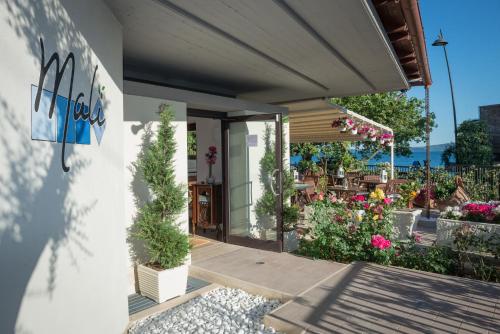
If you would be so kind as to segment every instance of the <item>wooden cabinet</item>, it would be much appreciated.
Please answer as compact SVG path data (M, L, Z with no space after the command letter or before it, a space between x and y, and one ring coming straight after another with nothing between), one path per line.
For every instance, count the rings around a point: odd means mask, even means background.
M222 184L191 184L192 198L191 205L192 203L192 217L191 221L193 234L197 234L197 229L200 231L212 230L216 231L216 238L221 239L222 225Z

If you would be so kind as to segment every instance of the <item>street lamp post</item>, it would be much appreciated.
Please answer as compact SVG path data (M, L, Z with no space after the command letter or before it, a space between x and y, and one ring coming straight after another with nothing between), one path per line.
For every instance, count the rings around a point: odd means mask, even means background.
M452 81L449 63L447 55L446 45L449 43L444 39L441 29L437 39L431 44L434 46L442 46L443 48L446 62L449 79L451 94L453 112L454 124L454 132L455 150L455 154L456 166L457 164L458 166L459 162L457 151L458 151L457 146L457 123L455 103L453 86Z

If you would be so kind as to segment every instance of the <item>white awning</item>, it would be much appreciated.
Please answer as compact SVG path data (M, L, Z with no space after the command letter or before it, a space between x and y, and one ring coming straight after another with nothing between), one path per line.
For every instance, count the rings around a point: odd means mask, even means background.
M346 141L355 142L365 140L358 134L353 135L350 131L342 132L340 127L332 127L332 122L337 119L345 118L349 118L354 120L358 126L366 125L373 128L380 133L388 133L393 134L393 130L386 126L376 122L345 108L341 106L333 104L324 99L311 100L291 103L282 105L288 108L289 112L290 138L291 143L311 142L316 143L327 142Z

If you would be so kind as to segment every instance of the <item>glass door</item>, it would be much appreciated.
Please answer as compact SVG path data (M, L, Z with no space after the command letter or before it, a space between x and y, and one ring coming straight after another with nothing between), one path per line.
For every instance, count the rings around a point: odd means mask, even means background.
M225 167L226 193L226 240L231 243L258 248L278 251L282 251L282 130L280 114L273 114L236 118L225 122L225 141L227 155Z

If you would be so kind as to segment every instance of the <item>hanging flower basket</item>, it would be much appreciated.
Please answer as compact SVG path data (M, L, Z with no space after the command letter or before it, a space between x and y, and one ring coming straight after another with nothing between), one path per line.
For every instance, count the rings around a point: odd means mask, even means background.
M359 127L358 134L364 139L368 139L369 135L370 127L365 125L360 128Z
M393 134L389 133L383 133L379 138L381 144L385 146L393 146L393 141L394 137Z
M356 128L356 123L355 122L353 119L347 118L345 120L345 124L347 128L348 129L352 129ZM356 129L356 133L357 133L357 129Z
M340 128L340 132L345 132L349 129L353 129L351 128L355 127L355 123L352 119L344 117L345 118L340 118L333 121L331 125L332 128Z

